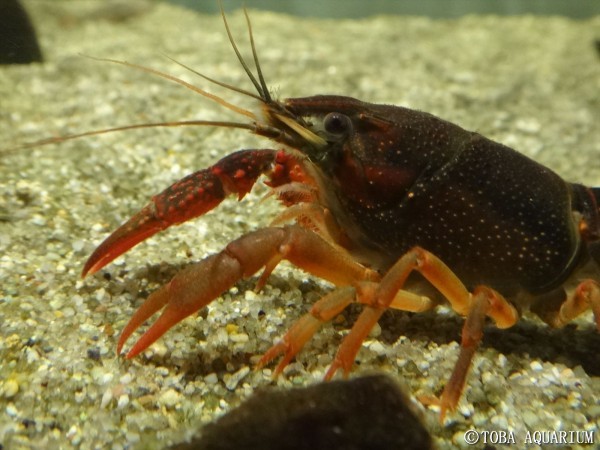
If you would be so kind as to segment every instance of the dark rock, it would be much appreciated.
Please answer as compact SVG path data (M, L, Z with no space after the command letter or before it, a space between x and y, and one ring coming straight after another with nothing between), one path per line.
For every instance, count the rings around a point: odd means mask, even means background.
M201 436L189 442L173 446L170 450L216 450L243 449L314 450L325 449L363 450L433 449L431 437L415 415L406 397L389 377L378 375L343 381L328 382L305 388L282 391L263 391L256 394L238 408L201 430Z
M20 4L18 0L0 0L0 64L27 64L33 62L41 62L43 58L37 40L34 28L30 21L26 12Z

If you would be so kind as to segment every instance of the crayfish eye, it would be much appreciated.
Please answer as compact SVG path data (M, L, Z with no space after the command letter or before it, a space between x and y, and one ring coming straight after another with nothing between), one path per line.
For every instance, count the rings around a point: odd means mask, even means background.
M352 126L351 121L349 117L343 114L337 112L333 112L326 115L323 120L323 126L326 132L335 135L345 135L350 131Z

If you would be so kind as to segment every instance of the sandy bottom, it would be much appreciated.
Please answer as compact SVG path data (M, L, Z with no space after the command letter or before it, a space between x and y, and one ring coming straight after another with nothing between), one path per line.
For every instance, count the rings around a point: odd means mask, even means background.
M200 313L184 320L138 358L129 361L114 355L119 332L143 300L182 267L220 249L235 237L268 224L281 208L274 200L260 201L267 189L260 185L241 203L228 199L213 213L149 239L91 278L79 278L84 261L104 237L167 185L237 149L271 146L241 131L190 128L140 130L0 153L0 445L5 449L52 448L105 449L159 448L176 442L241 402L258 387L310 385L321 380L357 310L326 326L276 381L271 380L271 368L253 371L258 356L330 288L327 284L282 263L261 293L253 293L254 279L242 281ZM377 17L356 21L309 20L251 10L256 41L267 79L276 96L289 97L334 93L428 111L523 151L573 181L600 186L600 151L598 135L600 65L593 45L600 19L580 22L560 18L476 17L441 21L404 17ZM232 119L231 113L177 85L142 72L82 56L108 57L142 64L180 76L205 88L208 84L165 58L163 53L225 82L252 90L230 48L219 16L204 16L163 4L119 14L90 8L87 2L25 2L36 22L46 64L0 68L0 130L3 147L83 131L133 123L191 119ZM588 314L563 330L550 330L538 321L526 319L509 331L487 330L458 410L441 428L435 410L417 405L440 448L466 447L465 430L514 432L519 445L533 431L592 431L600 443L600 339ZM457 355L461 320L448 310L416 315L386 313L376 334L365 342L352 375L377 372L393 375L412 396L437 394L442 390ZM230 15L231 26L245 52L246 25L240 12ZM227 98L251 109L252 102L226 91Z

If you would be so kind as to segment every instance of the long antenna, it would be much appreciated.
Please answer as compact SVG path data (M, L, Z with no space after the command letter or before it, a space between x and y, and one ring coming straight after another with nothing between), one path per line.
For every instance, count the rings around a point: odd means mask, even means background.
M100 58L88 56L88 58L99 61L115 63L140 70L145 72L150 73L169 80L181 85L199 94L212 100L230 110L248 117L256 121L256 115L250 111L244 109L232 104L217 96L195 86L183 80L171 75L151 68L128 62L106 58Z
M225 83L210 77L182 63L167 55L163 55L174 63L182 67L200 77L210 82L225 88L253 98L262 102L264 99L255 94L246 90L227 83Z
M249 130L254 132L263 130L263 134L267 134L267 132L272 131L270 127L263 127L250 123L222 121L196 120L190 120L188 121L158 122L152 123L134 124L91 131L64 136L48 138L10 148L0 154L5 154L15 150L37 147L39 146L53 144L84 137L98 135L120 131L148 128L165 127L196 126L209 126L235 128Z
M93 60L114 63L149 73L179 84L209 99L234 112L250 118L254 123L247 123L227 121L193 120L148 123L127 125L63 136L48 138L6 149L0 149L0 156L17 150L58 143L83 137L128 130L158 127L209 126L245 129L257 134L283 142L288 142L289 138L282 131L267 124L261 124L253 112L237 106L214 94L208 92L181 79L167 73L133 63L107 58L101 58L83 55ZM258 80L254 75L238 49L228 24L221 0L219 1L220 10L229 40L241 65L257 91L258 95L241 88L213 79L166 55L169 60L212 83L265 103L273 103L272 98L269 93L260 65L254 41L251 22L247 11L244 7L244 14L246 19L253 58L256 68ZM291 127L298 132L296 127Z

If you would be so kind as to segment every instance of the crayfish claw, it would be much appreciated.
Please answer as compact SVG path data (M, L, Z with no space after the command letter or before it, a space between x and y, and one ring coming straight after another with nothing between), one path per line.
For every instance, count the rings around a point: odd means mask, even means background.
M140 242L169 226L163 221L157 220L155 213L156 211L154 203L151 202L117 229L100 244L91 255L86 262L82 271L82 278L97 272L116 258Z
M282 339L267 350L262 356L256 365L256 369L259 370L263 368L270 362L278 356L283 353L285 353L289 345ZM278 365L273 374L274 378L275 377L280 374L284 368L283 366L280 371Z
M128 339L144 322L168 303L168 298L164 293L166 286L150 295L145 301L140 308L136 311L122 331L117 344L117 354L121 354L121 350ZM126 355L127 358L132 358L138 354L154 342L160 335L150 341L150 337L158 331L156 327L151 334L149 329L143 336ZM145 336L143 344L139 344ZM167 328L160 334L162 335L168 328ZM144 345L143 349L140 345Z
M193 218L201 216L219 205L228 194L237 194L239 200L248 193L260 175L268 171L275 158L274 150L243 150L230 154L210 167L191 174L176 182L152 198L151 202L106 238L88 259L82 272L83 277L96 272L139 243L170 226L180 224Z
M236 258L224 251L210 256L201 261L186 268L175 276L171 281L152 294L146 300L134 315L126 326L119 340L118 347L119 352L126 341L141 324L161 308L166 305L165 309L156 321L141 337L127 354L127 358L133 357L146 349L174 325L208 304L242 277L243 273L240 263Z

